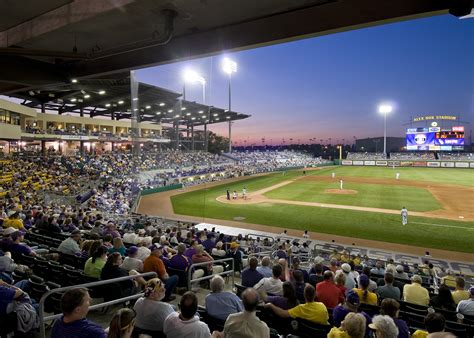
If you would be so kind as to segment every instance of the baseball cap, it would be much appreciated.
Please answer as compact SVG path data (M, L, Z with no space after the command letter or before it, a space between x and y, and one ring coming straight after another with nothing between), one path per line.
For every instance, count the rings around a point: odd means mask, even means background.
M349 303L353 305L359 305L360 303L360 298L358 294L353 290L350 290L347 294L346 301Z
M162 250L163 247L156 244L153 244L147 248L152 252L155 250L159 250L158 249Z
M17 231L18 230L12 227L10 227L6 228L3 232L3 235L6 236L8 236Z
M130 246L127 251L128 253L128 255L134 255L138 250L139 249L135 246Z
M220 241L216 243L216 247L221 248L223 246L223 242L221 241Z
M344 272L349 273L351 270L351 266L347 263L345 263L341 265L341 268Z
M401 265L397 265L396 267L396 271L400 273L404 271L404 267Z
M469 288L469 292L471 296L474 296L474 286L472 286Z
M367 275L363 274L362 273L359 277L359 282L360 286L365 287L367 287L368 286L370 282L369 281L369 277Z
M71 237L76 235L80 235L81 233L81 231L77 229L76 229L74 230L70 233L70 235Z

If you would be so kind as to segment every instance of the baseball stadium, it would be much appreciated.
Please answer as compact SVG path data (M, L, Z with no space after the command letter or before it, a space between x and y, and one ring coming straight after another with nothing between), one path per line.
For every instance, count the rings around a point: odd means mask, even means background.
M474 337L474 144L472 140L472 80L466 76L465 62L474 51L471 45L474 1L444 1L404 0L382 5L377 0L349 1L330 0L241 2L118 0L46 0L0 3L0 12L5 14L0 33L0 337L103 338L241 338L380 337L389 338ZM438 60L424 60L433 51L446 54ZM386 41L395 41L397 46L384 51ZM397 102L384 98L398 92ZM462 49L459 61L450 58ZM391 52L399 56L385 60Z

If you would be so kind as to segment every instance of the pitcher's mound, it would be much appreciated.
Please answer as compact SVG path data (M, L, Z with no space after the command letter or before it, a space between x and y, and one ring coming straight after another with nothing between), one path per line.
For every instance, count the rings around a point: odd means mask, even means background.
M344 194L342 195L349 194L355 194L359 193L355 190L347 189L327 189L326 188L325 193L334 194Z

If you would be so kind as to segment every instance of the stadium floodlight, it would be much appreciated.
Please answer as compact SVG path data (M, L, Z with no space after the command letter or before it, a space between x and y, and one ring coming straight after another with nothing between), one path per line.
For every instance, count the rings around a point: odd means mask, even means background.
M228 74L229 78L228 85L228 96L229 100L228 105L228 112L231 112L231 83L232 73L238 72L237 71L237 63L229 58L225 57L223 60L222 64L222 68L224 72ZM228 125L229 145L228 151L230 154L232 150L232 146L231 131L232 121L229 119Z
M77 83L78 81L78 80L73 78L72 80L71 78L71 83Z
M100 90L99 93L99 95L103 95L107 93L106 92L105 90Z
M387 114L392 112L392 106L390 105L383 104L379 106L379 113L382 113L384 116L384 144L383 151L386 156L386 118Z
M164 104L166 103L162 102L158 104L160 105L158 106L162 106L161 107L166 105Z
M203 77L196 72L192 70L188 69L186 69L183 74L183 78L186 83L193 83L198 82L202 84L203 85L205 85L206 81Z

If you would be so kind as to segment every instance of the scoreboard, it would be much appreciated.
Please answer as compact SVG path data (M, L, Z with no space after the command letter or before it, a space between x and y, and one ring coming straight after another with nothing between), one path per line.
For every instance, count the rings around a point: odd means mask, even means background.
M434 151L443 151L464 150L464 127L458 126L450 129L442 129L438 127L422 128L407 128L406 139L407 150Z

